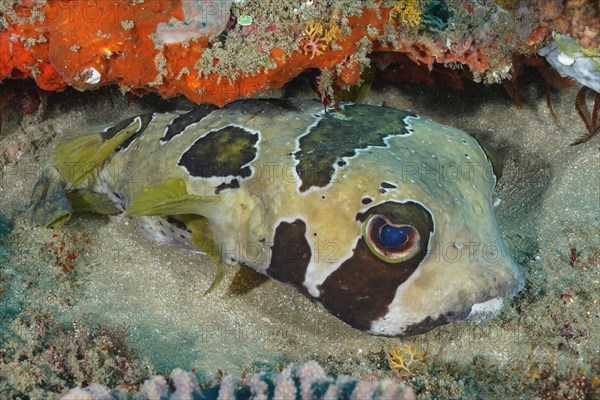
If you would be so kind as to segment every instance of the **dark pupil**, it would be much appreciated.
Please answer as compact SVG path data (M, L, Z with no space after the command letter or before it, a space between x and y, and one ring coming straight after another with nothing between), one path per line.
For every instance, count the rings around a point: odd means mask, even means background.
M387 224L380 229L380 239L383 245L388 248L393 249L398 247L402 245L408 239L408 235L404 227L397 227Z

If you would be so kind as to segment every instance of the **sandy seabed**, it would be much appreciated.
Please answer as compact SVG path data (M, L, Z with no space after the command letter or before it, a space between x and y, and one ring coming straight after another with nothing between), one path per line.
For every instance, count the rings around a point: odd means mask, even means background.
M526 287L497 317L480 325L461 323L440 327L426 334L405 338L377 338L349 327L285 285L270 280L239 291L233 270L213 293L203 296L213 278L214 264L205 256L150 241L122 216L75 215L61 230L27 227L24 216L29 197L40 170L59 141L139 113L190 107L184 99L161 100L153 96L141 98L126 97L116 90L81 93L71 91L50 96L43 112L22 118L13 114L4 120L0 140L0 152L3 156L0 185L2 218L12 222L12 232L0 240L5 251L0 254L0 302L3 306L0 341L10 337L11 322L19 313L44 306L61 322L127 324L130 338L159 373L178 367L196 371L201 381L209 381L220 370L239 376L245 370L272 369L292 361L318 360L328 371L366 378L400 377L386 365L388 350L409 343L427 351L426 364L404 380L416 389L419 398L552 398L594 398L600 389L600 214L599 137L574 148L568 145L586 131L573 106L577 87L552 94L557 120L551 119L542 82L531 81L523 85L524 107L517 110L501 87L470 84L462 91L416 85L385 85L377 82L364 102L402 108L471 133L494 147L505 167L495 192L496 214L509 249L526 270ZM288 89L270 93L274 96L290 95L311 98L299 81ZM59 265L70 251L77 252L73 271L65 273ZM65 241L66 252L48 253L48 242ZM570 263L571 248L577 249L577 261Z

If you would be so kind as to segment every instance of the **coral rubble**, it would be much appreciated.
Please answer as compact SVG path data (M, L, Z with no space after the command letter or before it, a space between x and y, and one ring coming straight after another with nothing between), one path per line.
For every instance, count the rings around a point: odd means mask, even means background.
M128 342L129 332L126 327L106 324L92 328L82 323L73 322L71 327L66 326L58 321L52 313L46 309L36 309L30 308L20 313L8 326L4 325L4 314L2 328L8 327L0 331L0 340L3 344L0 349L0 398L50 398L68 388L80 385L89 386L89 392L102 393L101 384L134 387L146 377L152 375L152 369L146 360L142 358L138 349Z
M166 97L181 94L198 103L207 102L222 105L240 97L252 96L270 88L278 88L303 71L313 68L334 70L336 79L346 86L358 83L360 74L355 73L357 65L366 66L368 53L384 51L406 54L410 60L431 70L435 63L466 68L474 81L498 82L510 75L511 53L533 54L547 43L551 31L573 34L582 46L596 46L598 41L598 17L591 0L570 0L563 6L558 1L469 1L455 0L358 2L350 0L318 0L298 2L268 0L153 2L118 0L94 2L24 0L0 2L0 79L33 77L40 88L55 91L71 86L83 91L107 84L117 84L124 90L140 93L155 91Z

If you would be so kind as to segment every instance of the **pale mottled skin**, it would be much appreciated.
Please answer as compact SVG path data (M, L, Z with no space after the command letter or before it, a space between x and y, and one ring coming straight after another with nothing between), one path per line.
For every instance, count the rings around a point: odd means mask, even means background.
M133 197L146 188L174 178L184 181L187 194L213 199L210 203L199 204L198 213L207 218L215 241L220 247L222 261L232 264L243 263L262 273L273 275L272 256L276 229L302 220L306 230L303 238L292 235L294 243L307 242L310 248L304 267L297 272L305 278L296 288L346 321L373 334L398 335L428 330L439 324L467 318L474 320L498 311L501 301L494 300L514 295L523 285L523 274L520 266L515 264L504 243L495 220L491 201L495 180L490 163L476 140L462 131L398 111L397 132L385 138L385 143L356 150L353 155L336 159L335 172L328 184L300 190L303 180L296 171L299 138L309 133L323 115L323 106L316 102L291 101L283 105L275 103L255 101L234 103L221 110L213 112L166 143L160 143L167 127L179 114L155 114L152 121L126 150L114 153L93 173L97 178L93 184L85 183L81 186L106 195L125 211ZM379 204L389 203L401 209L406 202L414 203L430 215L434 227L417 269L390 294L392 302L355 322L352 316L353 293L341 291L345 296L321 297L321 286L353 253L362 237L359 215ZM258 136L256 157L249 163L252 173L250 177L191 177L178 161L199 137L228 126L236 126ZM157 233L157 222L168 224L163 216L138 216L140 225L155 239L176 242L191 248L190 235L178 229ZM216 187L237 178L240 188L226 188L216 193ZM354 131L342 137L351 144L362 132ZM225 160L235 156L224 147L217 158ZM480 312L472 310L473 305L489 301ZM364 108L376 117L382 108ZM389 264L388 268L403 268L403 264ZM381 188L382 181L396 187ZM363 262L366 271L371 265L368 260ZM362 306L370 300L361 298ZM340 121L349 117L339 114Z

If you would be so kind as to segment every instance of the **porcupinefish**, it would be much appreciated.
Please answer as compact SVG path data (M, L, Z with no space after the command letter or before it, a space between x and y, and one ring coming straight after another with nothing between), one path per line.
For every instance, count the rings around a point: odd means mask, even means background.
M221 265L243 264L291 286L349 325L376 335L396 336L425 332L437 326L459 320L480 321L498 312L504 298L510 298L524 286L523 269L513 261L501 236L493 214L492 195L496 179L491 161L477 141L465 132L398 109L375 105L341 104L338 111L326 110L318 102L287 99L239 100L220 109L206 104L187 112L151 113L133 117L115 125L59 144L54 158L43 171L31 197L30 222L35 225L60 225L75 211L93 211L105 214L121 213L132 218L151 238L207 253Z

